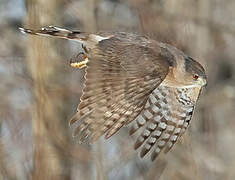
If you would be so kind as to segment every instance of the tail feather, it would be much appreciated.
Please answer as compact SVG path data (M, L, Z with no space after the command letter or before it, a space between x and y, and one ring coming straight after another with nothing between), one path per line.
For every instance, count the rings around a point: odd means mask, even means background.
M48 36L53 36L55 37L67 39L81 42L82 43L83 43L88 40L89 36L89 34L84 32L78 31L73 31L57 27L53 26L47 26L49 27L44 27L39 30L35 30L23 28L19 28L22 33L27 34L35 35Z

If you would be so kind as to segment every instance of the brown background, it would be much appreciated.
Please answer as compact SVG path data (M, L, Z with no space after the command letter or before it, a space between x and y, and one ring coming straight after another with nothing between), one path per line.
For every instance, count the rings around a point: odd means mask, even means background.
M77 179L81 180L100 179L122 180L126 179L195 180L235 180L235 58L235 0L229 0L111 0L0 0L0 179ZM160 41L169 43L181 49L204 65L208 75L208 86L203 91L198 103L191 126L185 136L173 149L170 153L151 163L148 157L141 160L133 149L133 138L128 136L128 128L124 128L108 141L101 140L93 145L81 145L71 138L71 131L68 126L69 119L75 113L83 85L83 71L71 68L68 60L77 53L81 47L75 43L57 39L27 36L20 34L18 27L38 28L47 25L53 25L92 32L102 30L127 31L140 32Z

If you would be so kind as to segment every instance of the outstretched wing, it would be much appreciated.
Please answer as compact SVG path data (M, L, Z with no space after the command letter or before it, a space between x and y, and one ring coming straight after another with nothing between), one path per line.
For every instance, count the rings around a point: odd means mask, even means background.
M150 95L145 107L130 130L130 134L134 133L139 129L144 126L143 131L138 138L135 144L135 149L141 148L140 154L141 158L151 151L151 159L154 160L164 148L166 154L173 146L176 142L179 137L183 134L189 125L193 112L197 100L200 94L200 88L174 88L162 86L161 85L153 91Z
M114 37L109 39L101 41L88 55L89 61L87 64L85 79L85 85L79 106L78 107L78 111L71 120L70 124L75 126L74 136L79 135L81 142L88 138L92 142L101 136L105 134L105 138L108 138L116 132L125 124L135 119L139 114L143 108L147 100L150 93L160 84L167 74L169 69L168 63L161 55L160 50L151 48L144 46L122 42L120 39Z

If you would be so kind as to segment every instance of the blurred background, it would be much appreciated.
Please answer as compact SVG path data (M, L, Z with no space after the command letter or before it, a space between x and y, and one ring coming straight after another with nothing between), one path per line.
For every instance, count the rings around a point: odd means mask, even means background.
M235 0L105 0L0 0L0 179L7 180L36 179L97 180L124 180L128 179L147 180L157 179L164 180L235 180L235 58L235 10ZM149 36L154 39L174 45L203 64L208 74L208 85L203 91L196 108L190 128L181 140L167 155L163 155L152 163L149 158L140 159L137 152L133 150L134 138L128 136L128 127L122 128L120 132L106 141L102 139L93 145L79 144L71 135L71 131L68 126L68 121L76 111L83 85L84 70L79 71L70 67L69 60L77 54L81 48L80 44L51 38L27 36L19 32L18 27L41 28L39 27L51 25L92 32L103 30L138 32Z

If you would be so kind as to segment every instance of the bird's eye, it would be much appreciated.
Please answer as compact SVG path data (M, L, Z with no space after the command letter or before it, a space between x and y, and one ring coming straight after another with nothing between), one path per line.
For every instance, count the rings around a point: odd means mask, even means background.
M196 74L194 74L193 77L194 80L196 80L200 77Z

